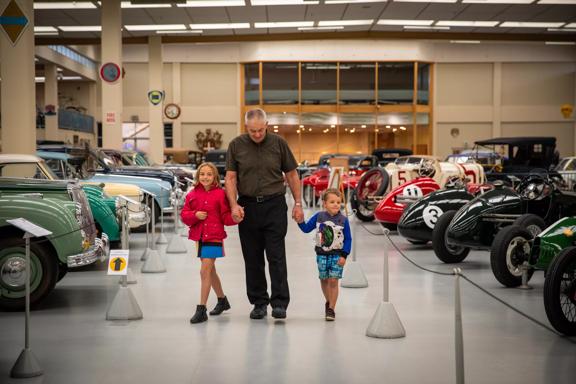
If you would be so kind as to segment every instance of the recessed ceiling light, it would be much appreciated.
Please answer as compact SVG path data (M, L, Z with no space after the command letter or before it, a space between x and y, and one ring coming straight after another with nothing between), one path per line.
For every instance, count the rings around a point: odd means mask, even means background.
M319 1L315 0L308 0L310 1L304 0L251 0L251 5L254 6L259 6L272 5L270 6L279 5L314 5L319 4Z
M565 22L555 22L557 23L551 22L514 22L508 21L510 22L503 22L500 26L500 27L504 27L527 28L557 28L561 27L564 23Z
M332 123L331 128L335 128L335 125L333 124Z
M449 21L443 20L438 22L434 25L439 26L464 27L495 27L500 21L459 21L453 20L455 21Z
M366 125L362 124L364 125L361 125L361 128L366 128Z
M296 133L300 133L300 132L299 128L296 132Z
M330 27L326 26L328 27L299 27L298 30L306 31L307 30L339 30L344 29L344 26L334 26Z
M34 26L34 32L58 32L56 28L52 26Z
M304 128L304 125L300 125L299 128Z
M379 129L375 129L375 132L378 133L379 131Z
M537 4L558 4L563 5L576 4L576 0L541 0L537 2L539 3Z
M450 43L459 44L479 44L482 42L478 40L450 40Z
M576 32L576 28L548 28L547 31L554 32Z
M437 3L455 3L458 1L456 0L393 0L396 2L418 2Z
M348 4L367 3L374 3L385 2L388 0L325 0L325 4Z
M57 31L55 32L35 32L34 35L37 36L57 36L60 34Z
M326 26L349 26L366 25L370 25L374 22L373 18L372 20L341 20L323 21L319 21L317 25L321 27Z
M564 28L576 28L576 23L570 23L566 25L565 24Z
M390 125L386 125L385 128L389 129L392 127Z
M256 22L255 24L255 28L278 28L307 27L311 27L314 25L314 21L295 21L293 22Z
M92 2L72 1L74 2L34 2L33 9L95 9L96 5Z
M172 30L185 30L186 26L183 24L157 24L155 25L125 25L125 28L129 31L152 31L161 30L165 31Z
M274 125L274 129L278 129L278 125Z
M65 32L100 32L102 27L100 26L58 26L58 30L59 29Z
M403 126L402 127L401 125L400 130L404 130L404 132L407 128Z
M158 34L199 34L203 33L203 30L159 30L155 32Z
M397 128L393 128L392 131L395 132L397 131Z
M190 28L195 29L203 29L207 30L222 29L245 29L250 28L250 23L215 23L211 24L189 24Z
M309 128L308 131L311 132L312 130L312 128Z
M553 41L546 41L545 44L548 45L576 45L576 42L566 41L567 42Z
M462 0L462 3L469 3L488 4L529 4L533 2L535 0Z
M406 25L402 27L405 29L409 29L426 30L449 30L450 28L451 27L443 26L420 26L410 25Z
M121 4L121 8L170 8L172 4L133 4L129 1L122 1Z
M435 21L433 20L407 20L387 19L380 19L382 20L378 20L377 24L380 25L397 25L401 26L408 25L430 25Z
M235 6L244 6L246 5L244 0L201 0L197 1L197 0L187 1L186 4L177 4L177 7L214 7Z

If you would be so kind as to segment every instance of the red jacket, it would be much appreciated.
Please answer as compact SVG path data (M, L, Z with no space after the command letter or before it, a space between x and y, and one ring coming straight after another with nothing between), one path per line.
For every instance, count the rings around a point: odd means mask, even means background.
M199 183L186 197L185 203L181 213L181 218L184 223L189 226L189 239L196 241L202 240L204 242L220 242L227 237L226 233L224 229L224 225L232 226L236 224L232 218L231 214L231 210L223 189L219 187L212 188L208 191ZM207 217L203 220L198 219L195 215L197 211L203 211L207 212Z

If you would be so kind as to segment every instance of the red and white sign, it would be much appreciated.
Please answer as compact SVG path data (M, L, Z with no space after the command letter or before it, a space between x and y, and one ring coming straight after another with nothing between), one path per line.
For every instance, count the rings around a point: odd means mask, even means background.
M105 116L105 120L107 124L115 124L116 122L116 113L114 112L107 112Z

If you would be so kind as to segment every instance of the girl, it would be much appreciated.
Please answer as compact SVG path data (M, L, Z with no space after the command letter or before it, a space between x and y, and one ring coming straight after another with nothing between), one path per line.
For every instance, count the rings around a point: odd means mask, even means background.
M181 215L182 221L189 226L189 239L197 242L198 256L201 261L201 286L200 303L197 307L196 312L190 320L192 324L203 322L207 320L206 307L207 300L210 292L210 288L214 289L218 299L216 307L210 313L211 317L231 308L229 303L223 291L219 276L216 271L215 264L216 259L224 256L223 240L226 236L224 225L232 226L236 224L231 215L231 210L224 191L219 185L218 171L214 164L208 162L200 165L195 176L196 186L188 194Z

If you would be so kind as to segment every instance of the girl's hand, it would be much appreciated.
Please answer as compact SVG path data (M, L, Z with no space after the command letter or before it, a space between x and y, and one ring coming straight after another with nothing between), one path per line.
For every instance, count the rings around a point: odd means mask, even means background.
M205 220L207 216L207 212L203 211L197 211L195 214L196 218L198 218L200 220Z
M342 267L343 266L344 266L346 262L346 258L342 257L340 257L337 263L338 265Z

